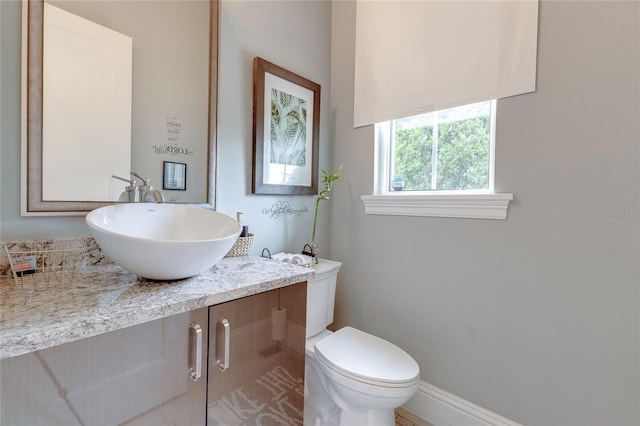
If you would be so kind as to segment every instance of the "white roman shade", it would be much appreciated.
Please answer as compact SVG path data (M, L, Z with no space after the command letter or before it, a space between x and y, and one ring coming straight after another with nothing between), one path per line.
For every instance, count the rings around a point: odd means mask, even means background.
M538 13L538 0L463 1L455 0L357 0L354 99L354 128L389 120L476 102L535 91Z

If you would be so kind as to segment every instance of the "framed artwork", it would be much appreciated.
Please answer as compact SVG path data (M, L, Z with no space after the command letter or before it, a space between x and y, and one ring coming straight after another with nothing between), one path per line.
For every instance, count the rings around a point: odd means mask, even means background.
M253 154L253 169L252 192L256 194L273 194L316 195L318 188L318 158L320 99L320 85L284 69L261 58L255 57L254 65Z
M186 172L187 164L183 163L171 162L167 161L163 161L163 190L177 190L186 191L186 180L187 174Z

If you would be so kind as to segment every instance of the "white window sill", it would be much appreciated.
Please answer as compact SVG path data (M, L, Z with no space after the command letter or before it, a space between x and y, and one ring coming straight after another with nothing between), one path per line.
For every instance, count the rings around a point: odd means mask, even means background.
M366 214L409 216L418 216L460 218L489 219L505 220L507 216L508 205L513 198L513 193L443 193L423 194L390 193L383 195L361 195Z

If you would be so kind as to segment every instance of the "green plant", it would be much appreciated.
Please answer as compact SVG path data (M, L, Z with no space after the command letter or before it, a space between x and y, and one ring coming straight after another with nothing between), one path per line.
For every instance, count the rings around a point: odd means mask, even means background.
M338 166L335 171L331 174L324 169L322 169L323 178L323 182L325 185L325 189L320 192L316 200L315 213L314 215L313 228L311 239L313 241L315 241L316 226L317 222L319 204L321 200L329 200L329 196L327 194L331 191L334 182L340 178L339 174L342 166Z

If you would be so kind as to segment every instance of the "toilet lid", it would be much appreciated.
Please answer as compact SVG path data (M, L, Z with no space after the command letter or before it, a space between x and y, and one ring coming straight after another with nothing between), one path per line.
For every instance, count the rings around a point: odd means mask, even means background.
M419 377L419 367L413 358L403 350L393 344L382 339L351 327L345 327L315 343L315 352L320 360L328 367L334 371L358 381L373 382L379 383L384 386L403 386L416 381Z

